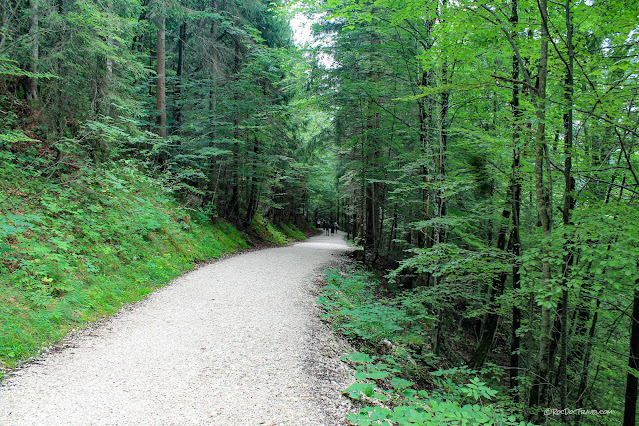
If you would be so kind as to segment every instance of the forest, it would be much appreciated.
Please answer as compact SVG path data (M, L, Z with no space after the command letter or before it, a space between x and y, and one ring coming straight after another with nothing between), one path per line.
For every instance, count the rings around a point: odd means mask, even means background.
M639 371L639 145L639 3L634 0L499 0L493 1L329 0L288 3L262 0L1 0L0 37L0 317L7 325L0 337L0 359L9 367L77 322L99 317L97 304L114 311L120 303L102 289L104 276L136 262L153 265L148 275L162 281L199 262L260 240L284 243L318 220L336 221L357 248L363 283L347 302L335 275L326 307L356 339L402 348L413 382L424 390L451 385L426 378L424 373L457 368L471 369L500 394L500 407L515 416L501 424L636 424ZM349 420L355 424L403 424L389 411L364 411ZM289 18L303 13L312 24L313 39L294 43ZM182 267L150 253L163 247L178 250ZM153 289L139 283L126 291L140 295ZM211 252L212 240L227 237L225 246ZM583 410L607 411L596 416ZM26 344L24 334L37 335Z

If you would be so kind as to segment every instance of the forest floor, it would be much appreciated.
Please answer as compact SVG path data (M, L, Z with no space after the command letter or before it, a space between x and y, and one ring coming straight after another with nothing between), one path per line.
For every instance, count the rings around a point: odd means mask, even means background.
M12 374L0 384L0 424L56 424L107 424L324 425L343 424L345 414L353 408L340 392L353 381L351 374L339 358L349 347L320 320L314 287L323 270L339 261L341 254L349 249L341 233L336 236L319 236L292 245L249 252L212 263L186 274L142 301L128 306L116 315L70 336L59 349L50 351Z

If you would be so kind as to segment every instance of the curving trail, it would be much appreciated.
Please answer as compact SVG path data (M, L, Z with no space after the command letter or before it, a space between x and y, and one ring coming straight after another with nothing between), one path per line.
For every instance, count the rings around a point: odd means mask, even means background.
M64 424L129 425L313 425L344 424L344 414L352 407L340 394L352 379L338 359L345 347L318 318L318 308L314 307L313 280L348 247L341 232L336 236L318 236L290 246L249 252L207 265L187 274L112 318L71 338L64 349L43 356L4 381L0 387L0 425L59 425Z

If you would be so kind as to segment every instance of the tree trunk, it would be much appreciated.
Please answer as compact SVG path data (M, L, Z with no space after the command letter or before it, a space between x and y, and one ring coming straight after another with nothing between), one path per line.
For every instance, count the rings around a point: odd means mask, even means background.
M164 15L158 18L157 26L158 25L157 47L156 56L156 69L157 73L156 78L156 100L157 118L156 122L157 126L157 133L160 137L165 138L167 137L167 127L166 98L166 60L165 37L165 28L166 24Z
M245 224L248 225L250 224L257 210L258 202L258 176L259 146L257 137L254 135L253 153L254 155L252 167L252 176L251 176L249 193L247 211L246 213Z
M429 140L434 124L432 96L422 97L418 102L419 120L419 139L421 155L424 158L429 158L433 165L436 163L433 147ZM432 177L428 168L425 163L421 166L422 182L421 195L422 207L420 214L420 218L427 221L433 218L431 209L432 199L432 191L430 184ZM419 232L417 244L418 248L429 248L433 246L433 227L429 226ZM432 84L432 70L423 70L421 76L421 87L426 88ZM429 286L431 281L431 272L425 272L418 280L423 286ZM433 24L433 20L429 20L426 24L428 39Z
M575 206L575 201L573 196L574 180L572 176L573 116L573 61L572 28L570 10L570 0L566 0L565 8L567 32L566 43L568 51L568 60L566 64L566 76L564 80L564 97L567 108L563 115L564 138L564 191L562 217L564 226L570 225L572 211ZM564 246L564 258L560 285L562 289L562 298L557 310L557 315L554 322L549 359L550 365L549 370L550 374L554 371L555 354L558 348L560 349L560 361L555 381L556 387L559 391L560 402L563 407L567 407L567 367L568 345L568 298L567 281L574 262L574 255L570 248L571 242L567 240ZM562 415L562 421L567 421L566 417Z
M544 182L544 171L543 166L546 158L547 150L545 140L546 84L548 68L548 51L549 35L547 25L548 17L546 0L538 0L538 6L541 17L541 34L536 106L537 126L535 136L535 163L534 172L535 190L537 210L542 229L544 239L548 239L551 235L551 221L549 209L549 198ZM552 300L550 296L545 296L542 301L540 329L539 358L538 373L530 393L530 407L545 405L549 368L550 344L552 322L551 317L551 308ZM541 285L544 289L551 284L551 266L548 259L549 253L548 240L542 249L543 256L542 265L542 278Z
M584 351L580 381L577 391L576 407L582 407L584 403L588 398L587 391L588 377L590 369L590 358L595 336L598 319L598 311L601 303L599 298L597 298L596 304L590 328L588 334L588 338L586 347ZM581 415L578 413L575 424L579 424Z
M178 45L178 53L177 74L176 93L175 100L176 104L175 109L175 115L176 129L180 129L182 122L182 109L183 83L184 61L184 48L186 35L187 24L185 20L180 26L179 30Z
M39 34L39 19L38 0L31 0L30 6L31 18L31 23L29 31L31 38L31 61L29 67L29 71L34 74L38 73L39 50L39 42L38 38ZM32 75L27 78L27 100L29 101L38 102L38 81L36 77Z
M500 319L500 315L496 312L498 308L496 301L503 293L508 273L502 272L493 279L493 285L490 293L489 310L484 320L480 339L469 363L470 368L477 369L482 367L491 349ZM508 232L508 226L504 224L500 228L497 240L497 248L502 251L506 249L506 236ZM507 219L510 215L509 211L504 210L501 215Z
M385 208L385 200L383 188L382 184L376 181L375 185L375 189L376 213L375 222L377 225L377 229L376 233L377 237L374 260L373 259L373 264L377 263L382 245L383 237L383 224L385 220L386 209Z
M232 188L230 206L230 217L236 224L241 220L240 215L240 157L241 153L240 144L240 111L235 111L233 115L233 129L232 160L232 171L231 184ZM239 73L241 69L241 52L240 45L241 41L234 37L234 50L233 69L234 79L237 86L234 95L234 101L236 105L239 104L239 82L240 78Z
M564 92L567 108L563 118L564 132L564 153L565 157L564 168L564 198L562 215L564 227L571 224L571 213L575 206L575 201L573 196L574 182L572 175L573 117L573 66L574 56L572 40L573 30L571 19L570 0L566 0L565 7L565 14L567 33L566 43L568 51L568 61L565 81ZM560 402L562 407L567 407L568 381L567 368L568 358L568 297L567 280L572 268L574 260L574 254L570 248L570 240L563 245L565 253L562 280L562 298L561 325L561 339L560 362L558 375L559 379ZM565 423L567 419L564 412L561 419Z
M375 247L375 238L374 215L374 204L373 199L374 195L373 190L373 185L367 182L365 185L365 248L366 252L370 253Z
M378 254L377 252L379 235L379 195L380 188L378 182L365 182L366 187L365 191L366 197L366 231L365 244L367 252L373 252L372 264L374 265L377 260ZM379 127L379 114L376 110L375 104L379 101L373 97L376 95L371 95L368 101L368 109L366 119L366 139L367 145L364 153L367 159L369 170L369 178L377 178L380 156L378 135ZM379 81L379 74L376 70L376 64L370 61L370 71L368 77L369 81L376 83ZM370 41L371 49L377 50L381 44L381 40L377 34L373 34Z
M213 19L211 25L209 57L210 76L211 80L210 99L210 106L213 116L215 116L216 109L217 83L216 78L218 74L217 63L217 44L216 46L218 35L218 23L216 19ZM235 73L239 72L239 50L236 44L235 49L234 69L233 72ZM213 12L217 14L218 0L211 0L211 7ZM211 137L215 137L214 132Z
M2 17L0 21L0 28L6 28L9 21L9 10L10 4L8 0L2 0L2 4L1 8L2 12ZM7 38L7 35L3 30L0 34L0 51L3 51L5 47L5 43Z
M634 296L632 317L631 322L630 351L628 365L630 370L627 374L627 378L625 396L624 421L623 426L636 426L636 410L638 394L638 386L639 380L636 375L639 375L639 290L635 290ZM639 279L636 283L639 285Z
M435 209L434 216L438 218L442 218L446 216L447 212L446 195L439 185L442 185L446 177L447 145L447 134L446 122L449 105L449 92L443 91L440 95L439 100L436 104L435 119L435 124L437 131L437 139L439 144L438 151L435 157L436 164L437 182L438 187L435 190L434 199ZM446 243L446 229L439 224L434 226L433 232L434 238L433 244ZM441 67L441 84L445 85L449 83L448 78L448 65L445 60Z
M519 402L519 361L520 339L518 332L521 325L521 310L517 303L517 293L521 286L521 277L518 264L521 254L520 221L521 192L522 188L520 153L520 133L518 129L522 115L519 106L519 84L513 84L511 106L514 124L512 137L513 145L513 154L511 183L512 205L512 229L511 236L512 252L515 258L512 273L512 289L515 294L515 302L512 309L512 326L511 331L510 354L509 386L511 390L517 389L513 396L514 402ZM513 27L513 33L517 35L518 13L518 0L512 0L510 23ZM519 63L516 55L512 56L512 77L513 81L519 80Z

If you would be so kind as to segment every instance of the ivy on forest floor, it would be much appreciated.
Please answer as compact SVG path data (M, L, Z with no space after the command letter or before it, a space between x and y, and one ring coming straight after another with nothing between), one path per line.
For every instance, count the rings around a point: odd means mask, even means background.
M356 382L344 390L344 395L358 402L359 412L347 415L347 420L353 425L411 425L474 424L527 426L521 415L508 408L508 399L500 395L480 378L480 374L464 366L446 369L437 368L437 356L424 349L425 343L423 337L428 332L433 319L423 304L415 301L409 295L397 296L380 296L377 291L378 285L373 275L359 270L353 270L345 274L335 271L328 271L326 283L319 298L319 302L326 312L325 316L337 330L359 343L361 352L353 352L341 357L355 369ZM416 352L415 347L420 345L421 349Z

